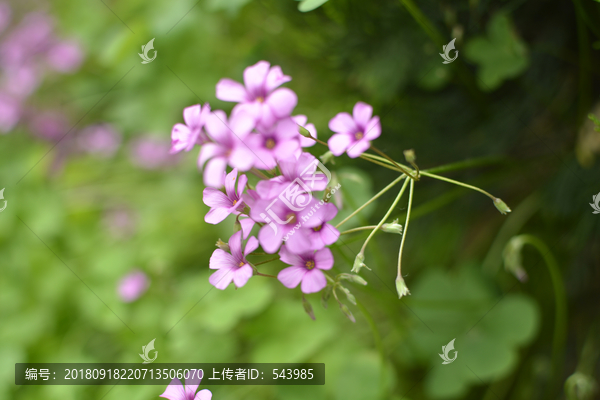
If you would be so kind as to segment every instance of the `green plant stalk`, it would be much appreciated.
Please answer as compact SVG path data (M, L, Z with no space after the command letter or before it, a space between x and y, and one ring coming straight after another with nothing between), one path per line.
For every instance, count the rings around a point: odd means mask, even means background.
M341 232L340 235L343 235L357 232L365 230L368 230L376 228L375 224L370 226L364 226L351 229Z
M417 176L413 176L412 171L408 171L410 170L406 168L404 168L397 163L395 161L382 151L375 147L375 146L371 145L370 148L381 156L383 157L393 164L396 168L406 175L410 177L411 179L416 180L418 175L417 173Z
M414 189L414 181L411 181L411 185L410 187L407 214L404 227L399 251L397 271L397 279L403 279L401 273L401 264L404 245L410 219L410 215L412 206L412 202Z
M421 174L425 176L455 184L456 185L471 189L479 192L484 194L493 200L497 198L484 190L471 185L467 184L454 180L424 171L421 171Z
M567 303L566 294L558 264L551 251L545 243L536 237L528 234L518 236L524 243L532 245L540 254L544 260L551 278L555 299L555 318L552 357L552 382L561 383L558 374L564 357L561 352L565 343L567 331ZM556 391L551 393L557 393Z
M353 212L347 217L336 225L335 227L338 228L358 213L363 209L385 193L399 182L407 176L403 175L393 181L387 186L369 200Z
M409 182L411 182L411 187L412 189L412 183L414 180L410 180L406 179L404 183L396 198L387 212L376 227L372 230L370 234L365 241L360 251L361 254L364 254L364 252L368 243L377 231L389 217L391 213L395 208L402 196ZM404 239L404 233L403 236L403 241Z

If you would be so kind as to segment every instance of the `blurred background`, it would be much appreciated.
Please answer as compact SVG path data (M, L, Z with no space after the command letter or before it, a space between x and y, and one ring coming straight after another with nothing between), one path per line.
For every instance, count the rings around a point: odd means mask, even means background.
M161 362L325 362L327 370L325 386L212 386L213 399L351 400L394 399L598 399L600 339L600 217L589 204L600 189L600 133L588 113L600 117L599 90L600 4L591 0L554 3L523 1L304 0L50 1L14 0L0 3L0 184L6 205L0 216L0 399L157 399L164 386L14 386L14 362L139 362L140 348L154 338ZM384 127L376 146L400 161L404 150L414 148L421 169L468 160L444 175L482 188L503 199L514 211L504 217L482 194L425 177L417 183L402 268L411 296L398 300L394 285L400 236L380 232L368 247L363 275L368 286L348 285L359 305L348 304L357 323L350 322L331 299L325 310L318 294L309 295L317 321L304 314L300 290L288 290L274 280L253 278L242 289L210 290L208 262L217 239L230 237L232 224L206 225L202 178L196 167L197 150L176 156L168 155L171 127L182 120L182 108L202 101L229 112L232 105L215 99L215 84L225 76L241 82L244 68L262 59L282 67L299 99L295 114L306 114L324 141L331 135L326 123L338 112L349 111L358 100L372 104ZM345 155L328 165L342 183L342 203L346 214L393 180L394 172ZM334 248L335 272L348 272L367 233L347 235ZM353 226L376 224L396 196L392 190L363 212ZM457 361L444 366L438 353L454 338ZM157 59L142 65L138 52L153 37ZM454 38L458 59L443 65L442 46ZM406 199L391 215L404 223ZM282 264L268 264L261 272L276 273ZM318 157L327 149L316 146L309 150Z

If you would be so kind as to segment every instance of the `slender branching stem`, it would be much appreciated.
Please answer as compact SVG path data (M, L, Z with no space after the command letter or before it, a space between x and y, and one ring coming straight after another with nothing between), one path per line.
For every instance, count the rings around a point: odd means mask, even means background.
M414 181L410 181L411 184L409 194L408 206L405 224L403 229L403 233L399 252L398 261L397 275L397 279L402 279L401 270L401 265L402 257L406 235L408 228L410 217L414 188Z
M474 190L484 194L493 200L497 199L497 198L486 191L477 187L457 181L449 178L443 177L438 175L423 171L421 171L421 174L425 176L451 183L460 186Z
M397 169L401 171L412 179L416 181L417 177L412 175L407 168L405 168L399 164L395 162L395 161L382 151L377 148L371 144L370 147L371 149L386 159L394 165Z
M357 232L365 230L370 230L376 228L376 226L375 225L372 225L368 226L363 226L347 230L340 233L340 235L348 234Z

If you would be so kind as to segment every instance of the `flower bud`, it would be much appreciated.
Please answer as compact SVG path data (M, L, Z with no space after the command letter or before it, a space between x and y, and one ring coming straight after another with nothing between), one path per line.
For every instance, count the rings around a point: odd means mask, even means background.
M399 296L399 299L403 297L403 296L410 295L410 292L405 283L403 278L399 275L396 279L396 286L397 292Z
M357 305L356 300L355 298L348 289L342 286L340 286L341 290L346 294L347 298L352 304Z
M328 151L319 157L322 163L325 164L333 160L335 156L333 154L331 151ZM333 164L335 163L333 162L332 162Z
M591 400L593 397L597 389L597 384L591 376L578 372L576 372L570 376L566 379L564 387L566 396L568 400Z
M511 212L511 210L501 199L497 198L496 197L493 201L496 208L504 215L509 212Z
M344 279L354 283L357 283L363 285L367 285L367 281L361 277L362 276L352 274L342 273L341 275L341 279Z
M504 264L506 270L514 275L519 281L523 282L527 281L528 277L527 273L522 266L522 262L521 251L524 244L525 244L520 236L515 236L508 242L503 252L503 256Z
M356 256L353 267L351 271L351 272L355 273L359 273L360 269L363 267L364 267L370 270L364 263L364 254L362 253L360 253Z
M311 304L306 299L303 295L302 297L302 301L305 312L307 313L312 320L316 320Z
M323 307L323 308L327 309L328 305L328 301L332 293L332 286L328 284L322 294L321 299L321 303Z
M307 138L314 138L308 130L302 126L298 124L297 125L299 129L299 133L303 136Z
M355 323L356 321L353 315L349 309L345 304L341 303L340 302L340 307L342 311L351 322Z
M230 252L230 249L228 243L224 242L219 238L217 242L216 243L216 247L227 252Z
M411 150L406 150L403 152L405 157L406 161L410 163L414 163L416 159L416 155L413 149L409 149Z
M399 224L397 219L390 223L386 223L381 226L381 230L385 232L390 233L402 234L402 232L403 228L401 224Z
M234 222L233 231L233 233L235 233L243 229L240 222L239 221L237 217Z

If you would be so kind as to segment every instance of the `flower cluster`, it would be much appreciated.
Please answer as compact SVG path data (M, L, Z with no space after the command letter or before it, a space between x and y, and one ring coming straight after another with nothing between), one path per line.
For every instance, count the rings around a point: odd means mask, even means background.
M297 103L297 96L291 89L279 87L292 79L277 66L272 66L264 60L245 69L244 84L224 78L216 85L216 96L219 100L236 102L230 116L220 110L211 110L209 104L187 107L183 113L185 124L177 124L173 127L171 152L190 151L196 144L201 147L198 161L206 187L203 196L204 203L211 208L204 218L207 223L218 224L230 215L235 215L237 231L214 252L210 260L210 268L216 270L210 277L210 283L223 290L233 281L236 287L241 287L254 275L261 275L247 257L260 246L265 253L278 255L279 259L290 266L280 271L277 277L282 284L289 288L300 286L303 293L318 292L327 286L327 279L323 272L332 268L334 262L332 252L326 247L336 242L341 233L329 223L336 215L339 209L329 200L338 188L329 186L331 174L318 159L302 149L316 144L317 132L304 115L291 115ZM354 129L367 129L369 124L378 123L378 119L371 119L371 108L360 102L354 110L361 117ZM348 135L349 123L341 114L331 122L334 127L340 127L339 135ZM250 184L246 175L241 172L251 172L260 179L254 186ZM357 132L352 133L352 141L363 143L368 137L357 139ZM251 235L256 226L256 236Z

